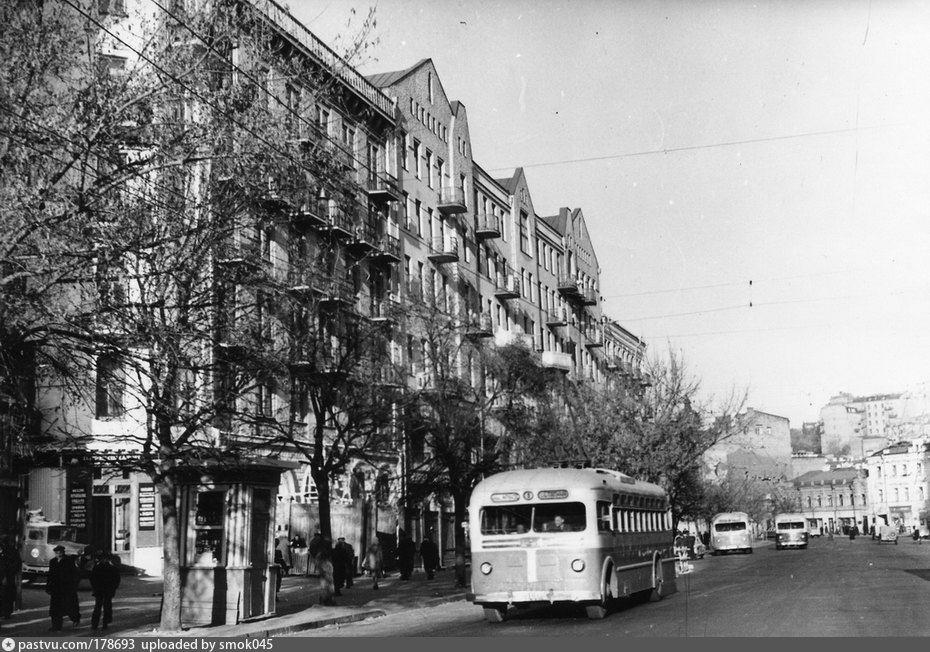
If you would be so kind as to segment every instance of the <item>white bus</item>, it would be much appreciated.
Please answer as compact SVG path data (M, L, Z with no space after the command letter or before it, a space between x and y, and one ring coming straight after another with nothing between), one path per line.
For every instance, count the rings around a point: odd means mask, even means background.
M792 547L797 548L807 548L809 535L807 518L803 514L793 513L784 513L775 516L775 544L776 550Z
M715 515L711 522L711 532L710 536L712 555L716 555L723 552L738 551L750 554L753 552L752 539L749 516L743 512L727 512Z
M612 599L647 590L652 601L677 591L670 515L667 496L658 485L636 480L616 470L545 468L499 473L480 482L472 493L469 506L472 588L469 599L483 608L487 622L501 622L510 606L565 602L584 605L589 619L603 618Z

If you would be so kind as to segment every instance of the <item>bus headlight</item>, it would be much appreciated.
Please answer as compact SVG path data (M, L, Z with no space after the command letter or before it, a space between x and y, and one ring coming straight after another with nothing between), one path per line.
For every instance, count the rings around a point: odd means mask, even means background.
M580 559L574 559L570 565L571 569L576 572L582 572L585 568L585 564L584 560Z
M492 567L491 563L487 562L483 562L480 566L481 573L485 575L489 575L492 571Z
M40 553L39 552L38 548L34 548L30 551L30 555L34 558L38 558Z

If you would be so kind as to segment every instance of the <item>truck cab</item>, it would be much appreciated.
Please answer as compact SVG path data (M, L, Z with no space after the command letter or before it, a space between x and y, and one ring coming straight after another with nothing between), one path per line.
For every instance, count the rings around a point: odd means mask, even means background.
M23 560L23 580L47 576L50 559L54 557L53 549L59 545L65 546L66 555L74 557L82 577L86 577L93 565L93 556L87 545L77 541L77 529L60 522L47 520L42 516L31 515L30 519L25 525L21 556Z

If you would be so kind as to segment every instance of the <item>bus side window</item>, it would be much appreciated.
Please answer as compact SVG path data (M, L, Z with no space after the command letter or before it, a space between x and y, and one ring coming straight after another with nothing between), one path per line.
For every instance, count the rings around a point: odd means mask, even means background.
M609 532L612 530L611 515L610 511L611 507L609 502L603 501L599 501L596 503L597 523L597 530L600 532Z

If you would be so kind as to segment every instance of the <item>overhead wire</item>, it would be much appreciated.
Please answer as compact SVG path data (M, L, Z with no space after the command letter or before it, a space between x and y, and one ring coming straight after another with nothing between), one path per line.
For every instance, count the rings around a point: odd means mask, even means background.
M184 89L201 100L206 105L221 113L229 113L222 108L218 106L177 76L169 71L133 46L71 0L62 0L76 11L127 48L137 56ZM234 124L254 137L274 151L294 164L305 172L316 174L313 170L306 167L300 160L296 160L291 153L277 146L262 135L257 133L240 120L228 116ZM182 23L186 29L202 40L201 36L196 34L190 27ZM258 84L259 88L270 94L271 93Z

